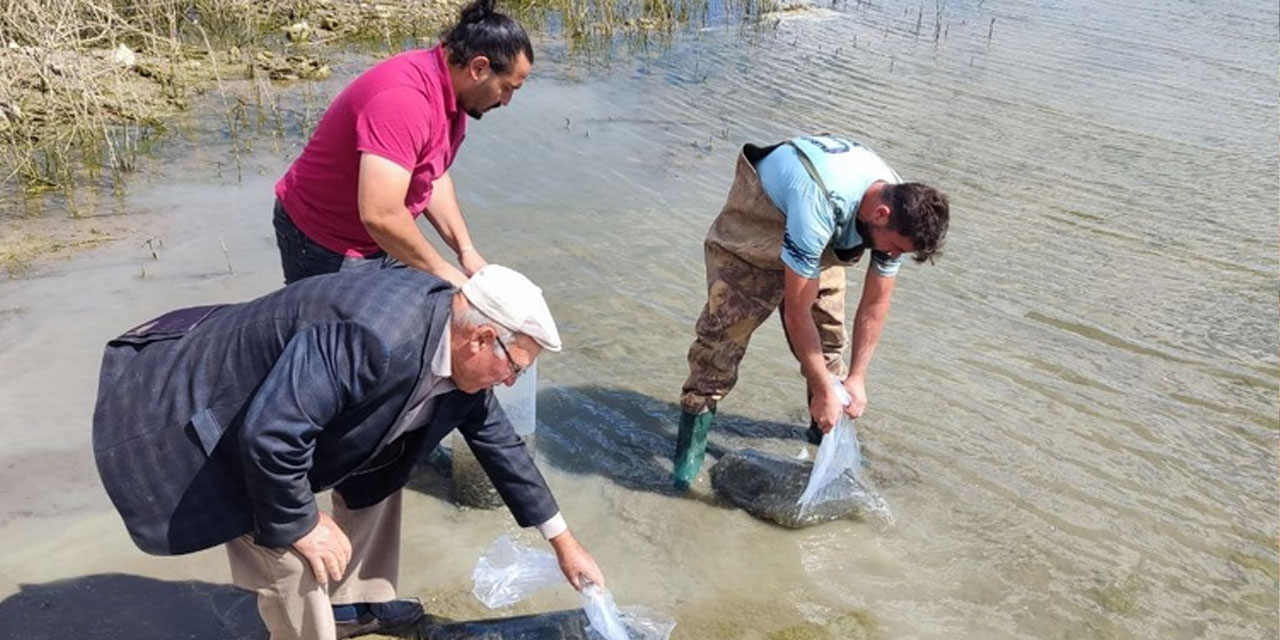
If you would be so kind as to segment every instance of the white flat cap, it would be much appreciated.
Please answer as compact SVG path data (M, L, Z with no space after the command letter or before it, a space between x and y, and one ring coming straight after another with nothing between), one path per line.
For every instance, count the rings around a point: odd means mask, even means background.
M545 349L554 352L561 351L561 341L554 321L542 294L542 290L522 274L501 265L490 264L475 272L463 286L461 291L469 304L497 324L511 331L527 335Z

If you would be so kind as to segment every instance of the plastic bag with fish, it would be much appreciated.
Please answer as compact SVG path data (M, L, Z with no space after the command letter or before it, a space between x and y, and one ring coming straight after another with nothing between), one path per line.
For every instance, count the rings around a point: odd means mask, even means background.
M861 473L862 458L854 421L842 412L836 425L822 440L815 457L809 480L804 491L797 500L800 518L813 513L823 504L834 501L842 501L848 497L848 487L836 481L843 475L849 475L855 484L874 492ZM892 516L881 498L878 505L872 505L880 520L892 523ZM833 387L843 406L847 406L851 400L843 385L833 380Z
M538 591L565 583L558 563L553 553L520 545L509 536L501 536L479 559L473 572L474 594L489 608L505 607L528 598ZM673 620L642 607L617 607L610 592L605 588L588 583L580 593L585 613L590 625L586 630L589 637L599 640L667 640L675 625Z
M750 449L729 453L722 457L711 470L712 487L721 495L755 516L791 528L800 528L840 519L873 520L892 525L893 516L883 498L861 473L861 452L853 422L843 415L836 427L824 437L813 462L787 458ZM848 398L842 386L836 384L837 392L847 404Z
M581 590L584 611L590 623L589 631L593 638L599 638L603 640L667 640L675 626L673 620L642 607L631 606L620 608L616 605L609 591L594 584L589 584Z

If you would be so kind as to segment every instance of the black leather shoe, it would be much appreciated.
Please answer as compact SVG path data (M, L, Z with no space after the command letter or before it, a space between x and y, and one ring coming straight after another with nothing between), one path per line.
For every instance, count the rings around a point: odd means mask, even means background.
M422 618L424 614L423 606L417 598L406 598L378 603L362 603L351 605L338 605L334 607L336 628L336 636L339 640L374 633L387 633L408 626Z

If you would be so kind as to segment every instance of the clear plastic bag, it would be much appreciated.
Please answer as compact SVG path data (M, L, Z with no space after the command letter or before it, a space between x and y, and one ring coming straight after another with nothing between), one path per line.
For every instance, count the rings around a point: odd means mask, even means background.
M594 584L588 584L581 592L584 612L590 623L589 632L592 638L598 638L602 640L667 640L676 625L673 620L642 607L626 607L621 609L617 607L609 591Z
M514 604L543 589L566 583L554 554L548 551L532 548L519 544L509 535L504 535L495 541L479 559L473 571L474 595L489 608L498 608ZM642 607L618 608L608 590L589 583L580 593L592 637L605 640L667 640L675 626L673 620Z
M626 626L631 640L668 640L677 623L672 619L642 606L627 606L621 608L621 619Z
M474 595L490 609L511 605L527 598L537 591L563 583L564 579L555 555L549 551L532 548L516 543L510 535L504 535L496 540L478 560L472 574Z
M860 485L870 488L870 484L862 477L861 470L862 458L854 421L842 412L836 426L824 436L816 454L808 484L798 500L801 519L822 503L844 498L840 483L833 482L845 473L858 481ZM877 493L871 492L875 499L871 506L875 516L886 523L893 523L892 513ZM833 387L843 407L852 401L840 381L833 381Z
M597 634L605 640L630 640L627 630L611 594L605 589L593 584L587 584L580 593L582 598L584 610L589 621L591 630Z

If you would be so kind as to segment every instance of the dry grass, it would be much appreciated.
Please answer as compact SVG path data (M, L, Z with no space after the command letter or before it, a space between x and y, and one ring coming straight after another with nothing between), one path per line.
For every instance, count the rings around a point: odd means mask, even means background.
M380 0L374 3L345 0L0 0L0 192L65 190L69 194L83 176L122 189L124 175L132 170L145 140L162 130L168 117L185 108L193 93L213 86L223 93L229 123L235 131L232 101L226 99L222 83L234 80L279 81L322 78L329 73L322 45L354 41L389 52L399 51L412 38L427 43L455 18L463 0ZM607 56L615 39L667 38L677 26L706 19L709 0L504 0L503 7L534 28L556 23L573 52ZM728 4L751 14L750 5L774 0L728 0Z
M237 137L246 119L244 98L228 98L226 87L247 80L254 96L270 95L269 82L318 79L329 75L326 45L355 42L384 53L398 52L408 43L427 44L456 18L463 0L379 0L373 3L344 0L0 0L0 194L23 196L55 191L64 195L73 214L77 184L110 189L122 195L125 179L149 144L175 113L186 108L193 94L213 87L221 95L233 150L242 145ZM670 38L676 27L706 20L710 0L503 0L502 7L536 30L554 25L574 53L587 62L608 62L614 43L622 39L645 46ZM725 0L730 12L753 15L777 0Z
M69 187L75 179L76 167L108 171L114 176L132 169L139 140L162 126L164 116L184 107L189 89L176 79L200 75L189 62L195 55L191 47L183 46L181 28L189 3L166 1L143 3L114 3L107 0L38 0L34 3L11 0L0 1L0 84L0 159L6 169L0 183L15 181L27 192ZM228 14L253 15L249 0L229 0L226 4L242 4Z
M257 70L272 80L311 79L326 76L328 68L311 45L356 39L385 42L389 50L408 33L434 33L455 16L460 0L385 0L379 3L315 0L0 0L0 189L31 193L72 188L83 170L95 178L105 173L118 189L123 175L133 169L140 143L163 128L167 117L184 108L193 93L229 80L252 79Z
M372 3L343 0L0 0L0 199L9 205L0 209L0 277L21 275L36 261L96 246L116 238L84 227L79 202L103 188L122 198L127 177L168 120L186 107L194 94L212 88L221 96L239 174L242 129L251 126L243 90L259 108L259 118L274 118L277 131L283 127L270 82L322 78L330 72L323 56L333 48L322 45L354 41L374 43L388 51L398 51L409 36L434 35L455 17L462 0L382 0ZM33 216L24 203L42 203L52 193L55 209L69 212L75 224L51 224L46 216Z
M709 6L708 0L509 0L513 11L523 23L546 30L550 24L557 23L570 52L583 57L588 62L608 62L615 39L642 44L655 40L665 41L670 38L675 29L680 26L705 20Z

